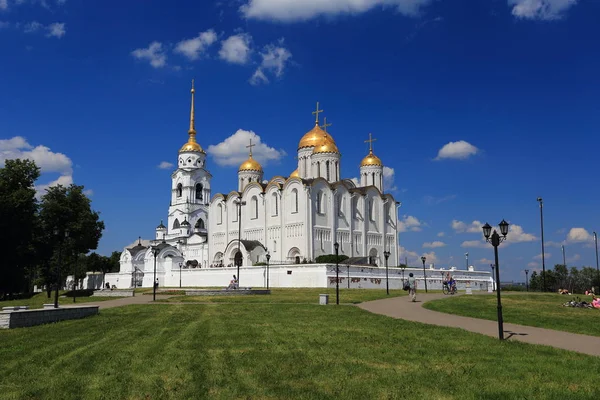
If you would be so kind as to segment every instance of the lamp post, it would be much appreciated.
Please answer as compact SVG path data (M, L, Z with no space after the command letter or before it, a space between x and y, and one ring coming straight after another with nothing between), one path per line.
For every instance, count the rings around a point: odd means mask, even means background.
M185 260L184 254L182 248L184 243L182 240L178 240L177 243L178 244L180 248L179 249L181 253L183 261L184 260ZM180 271L180 288L182 288L182 270L183 262L181 262L179 263Z
M54 308L58 308L58 301L61 278L60 276L61 274L62 250L63 239L69 237L69 231L67 230L64 231L64 237L60 234L60 230L56 229L54 231L55 236L57 236L59 241L59 253L57 266L56 271L56 287L54 304Z
M269 252L267 252L266 257L267 262L266 269L266 285L267 291L269 288L269 264L271 256Z
M565 249L564 245L561 245L562 251L563 261L563 265L566 267Z
M180 288L182 288L182 270L183 262L179 262L180 276Z
M386 272L386 292L388 296L389 294L389 283L388 264L388 259L391 253L388 251L384 251L385 262Z
M339 263L338 259L339 249L339 243L335 242L334 245L335 252L336 258L336 305L339 305Z
M542 291L545 292L546 290L546 285L545 262L544 239L543 216L543 199L540 197L538 197L537 200L539 202L540 210L541 232L542 264L542 278L543 276L542 285Z
M494 264L490 264L490 268L492 269L492 277L493 283L492 288L494 292L495 290L495 284L494 269L495 269Z
M530 270L526 269L524 271L526 275L526 290L528 293L528 288L529 284L528 275L529 271Z
M595 247L596 257L597 277L597 281L595 286L596 286L600 285L600 273L598 257L598 248L597 235L595 231L593 233L594 237Z
M487 243L491 243L494 248L497 289L496 287L497 297L497 307L499 338L500 340L504 340L503 329L503 323L501 299L501 294L499 270L498 253L498 247L502 241L506 240L509 224L503 219L499 224L499 226L502 238L495 229L491 235L491 227L487 222L483 227L483 233Z
M153 286L153 301L155 301L156 297L156 287L157 287L156 283L156 279L157 257L160 252L160 249L156 246L152 246L151 250L154 257L154 267Z
M239 289L240 275L240 267L242 263L243 258L241 250L241 207L246 205L246 201L242 201L241 194L236 201L234 201L238 208L238 248L239 258L236 256L237 274L236 276L238 283L237 285Z
M406 266L406 265L405 263L402 267L401 265L402 275L402 287L404 287L404 273Z
M427 292L427 285L426 276L425 265L426 257L424 256L422 256L421 259L423 266L423 272L425 288L426 294Z
M466 263L466 269L468 272L469 266L469 253L467 252L465 253Z

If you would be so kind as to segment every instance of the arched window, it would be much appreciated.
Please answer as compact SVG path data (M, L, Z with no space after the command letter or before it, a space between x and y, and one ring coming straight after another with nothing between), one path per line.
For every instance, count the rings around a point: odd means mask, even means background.
M345 199L341 194L338 198L337 206L338 208L338 216L344 216L345 200Z
M218 204L217 209L217 224L222 224L223 216L223 208L222 204Z
M325 165L326 171L326 177L327 181L330 181L330 162L328 161L327 160Z
M321 203L321 193L317 193L316 200L316 209L317 213L321 213L322 206Z
M373 221L373 200L371 199L369 199L368 206L369 219L372 221Z
M180 182L177 186L177 197L181 197L182 195L182 185Z
M335 163L335 171L336 181L339 181L340 180L339 175L339 165L337 161Z
M317 202L317 209L318 213L323 214L327 213L326 212L326 196L325 191L321 191L318 193Z
M256 196L253 196L251 200L251 204L253 212L253 216L252 219L257 219L258 217L258 201Z
M203 199L203 185L199 183L197 184L196 185L196 199L201 200Z
M173 224L173 229L177 229L180 228L180 224L177 218L176 218Z
M375 173L372 173L372 185L375 186Z
M320 162L317 162L317 177L321 177Z
M293 189L292 192L292 206L291 208L293 213L297 213L298 211L298 193L297 189Z
M197 229L205 230L205 224L204 222L201 218L196 222L195 227Z
M277 216L278 214L278 198L277 193L273 193L272 196L272 205L271 203L272 210L272 214L273 216Z

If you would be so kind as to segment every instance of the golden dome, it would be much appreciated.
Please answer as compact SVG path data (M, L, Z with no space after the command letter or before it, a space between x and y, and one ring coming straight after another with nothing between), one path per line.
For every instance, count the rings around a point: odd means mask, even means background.
M262 173L263 171L262 167L257 161L253 159L251 153L249 157L245 162L243 162L240 166L238 172L247 171L257 171Z
M196 152L205 153L201 146L197 143L196 138L195 122L195 118L194 113L195 113L194 104L194 97L195 91L194 86L194 82L192 79L191 100L190 123L190 127L188 133L189 136L188 141L180 150L179 152Z
M372 151L370 151L368 155L363 159L360 165L361 167L370 166L383 166L381 159L375 155L374 155Z
M297 178L301 177L299 175L298 169L295 170L295 171L291 173L290 178L296 177Z
M312 154L327 153L335 153L339 154L339 151L335 143L328 141L325 137L324 140L319 144L315 147Z
M335 147L335 141L328 133L323 130L316 124L312 130L311 130L303 136L299 143L298 148L299 149L303 148L314 147L321 143L322 143L323 139L332 143L333 143Z

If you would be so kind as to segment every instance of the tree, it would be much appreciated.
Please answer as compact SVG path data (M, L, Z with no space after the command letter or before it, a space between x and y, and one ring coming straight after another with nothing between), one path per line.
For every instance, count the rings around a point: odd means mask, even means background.
M540 290L541 288L541 281L540 277L537 272L538 271L533 271L530 278L529 286L530 290L535 291Z
M32 242L33 235L35 228L35 218L37 207L34 184L40 174L40 170L32 160L6 160L4 168L0 168L0 242L3 248L10 250L2 253L3 259L0 265L0 299L16 292L27 291L27 279L32 280L31 266L34 264Z
M99 213L91 209L91 201L84 193L84 187L73 184L67 187L60 185L50 187L42 198L39 214L41 228L40 233L40 239L50 244L50 251L53 255L53 260L58 263L57 253L61 255L61 271L68 271L64 265L72 265L77 254L85 254L96 248L104 230L104 224L99 218ZM46 281L47 285L57 280L55 276L54 281ZM61 273L60 279L67 274ZM47 274L48 279L53 274Z
M553 271L555 279L555 284L554 291L557 291L558 289L565 288L568 286L568 281L569 273L566 265L558 264L557 263L554 267L554 271Z

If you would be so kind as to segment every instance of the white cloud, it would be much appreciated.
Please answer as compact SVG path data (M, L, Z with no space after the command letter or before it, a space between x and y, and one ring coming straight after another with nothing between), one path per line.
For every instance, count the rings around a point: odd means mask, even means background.
M269 72L273 74L278 78L282 77L286 66L292 56L291 52L283 46L284 40L280 39L277 44L270 44L264 47L263 51L260 53L262 60L258 68L250 79L250 83L253 85L257 85L263 83L268 83L269 81L264 72Z
M444 237L445 235L445 233L444 232L440 232L436 235L439 237Z
M518 18L525 19L554 20L562 18L565 12L571 7L577 4L578 0L508 0L509 6L512 6L512 15Z
M196 60L217 40L217 36L214 30L210 29L204 32L200 32L197 37L190 39L183 40L177 43L174 51L183 55L191 60Z
M251 52L251 41L252 39L250 35L245 33L242 33L233 35L223 41L219 54L220 58L230 63L239 64L246 64L249 60Z
M93 196L94 193L92 189L87 189L83 191L84 194L89 197Z
M8 8L8 1L6 0L0 0L0 10L7 10Z
M540 260L542 259L542 255L541 253L533 257L533 259ZM551 257L552 255L549 253L544 252L544 259L547 259Z
M484 264L486 265L493 264L495 263L491 260L486 258L482 258L477 261L478 264Z
M376 7L388 7L393 8L402 14L409 16L414 16L418 15L421 8L431 3L431 0L301 0L246 0L247 2L240 7L240 11L245 18L277 21L284 22L304 21L321 16L325 16L332 17L345 14L354 15L366 12Z
M36 21L33 21L26 24L25 24L23 29L25 33L33 33L38 31L43 28L43 25L40 23Z
M452 159L456 159L463 160L469 158L469 157L478 153L479 149L471 144L463 140L455 142L450 142L443 146L438 152L438 154L435 160Z
M577 261L581 259L581 256L579 254L575 254L571 257L567 257L566 261L569 262L573 262Z
M10 159L26 159L34 161L41 170L41 174L50 173L59 173L60 177L50 183L36 186L39 195L44 193L46 188L57 184L68 185L73 183L72 174L72 161L65 154L52 152L48 147L41 145L34 147L29 144L23 137L18 136L8 139L0 140L0 163L4 164L5 160Z
M539 265L539 263L535 262L530 262L526 265L529 267L538 267Z
M51 23L47 28L48 32L46 36L51 37L61 38L62 37L66 34L65 23Z
M436 252L431 252L427 253L423 253L421 256L427 257L425 262L426 266L429 266L430 264L434 264L438 262L438 259L435 253ZM418 262L419 260L422 264L422 262L419 256Z
M169 169L173 167L174 165L175 164L166 161L162 161L158 166L159 169Z
M248 158L248 150L246 147L251 139L254 146L252 149L253 158L260 162L263 166L273 161L278 161L286 155L285 151L273 148L262 142L260 137L252 131L239 129L239 130L219 144L209 146L207 152L213 157L218 165L225 166L238 166Z
M587 242L592 240L593 236L584 228L571 228L571 229L568 233L567 237L567 241L571 243L582 242Z
M483 223L479 221L475 220L469 224L463 222L458 220L454 220L451 222L451 226L454 231L458 233L479 233L484 234L482 229Z
M421 231L423 223L416 218L417 217L404 215L402 220L398 220L398 228L399 232L416 231Z
M466 248L484 248L488 247L488 245L485 241L481 240L473 240L469 241L464 241L461 245L461 247Z
M392 168L385 166L383 168L383 178L384 190L388 192L392 192L397 191L398 188L395 184L395 170Z
M153 41L147 48L142 48L136 49L131 52L132 56L140 60L149 61L152 67L157 68L161 68L166 66L167 57L163 48L162 42Z
M412 260L414 259L418 260L420 256L417 252L407 250L407 249L402 246L399 246L399 251L400 259L402 263L404 262L406 257L407 258Z
M509 227L509 231L507 237L507 241L515 243L524 242L528 242L535 241L537 238L533 234L525 233L520 225L512 224Z
M425 248L437 248L446 246L447 245L443 242L439 241L436 241L432 242L428 242L424 243L422 247Z

